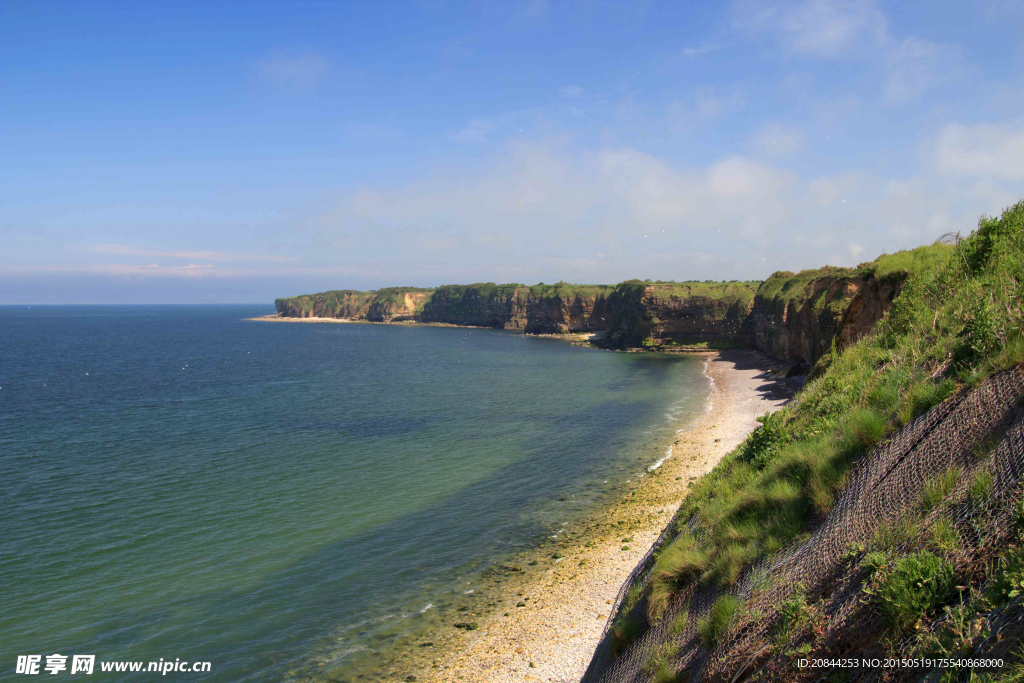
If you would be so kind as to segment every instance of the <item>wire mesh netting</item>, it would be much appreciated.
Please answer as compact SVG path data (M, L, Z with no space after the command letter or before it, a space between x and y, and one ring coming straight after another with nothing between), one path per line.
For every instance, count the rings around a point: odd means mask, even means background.
M628 614L643 633L621 652L614 652L615 640L609 630L628 591L647 582L658 548L678 535L665 533L624 583L600 644L583 679L583 683L621 683L653 680L652 658L661 656L678 680L700 681L781 680L816 680L823 672L793 671L788 656L779 653L778 635L784 605L796 595L817 606L813 650L833 657L858 656L877 644L883 628L880 615L863 596L869 574L860 559L883 535L893 556L904 556L923 548L926 539L945 538L947 556L958 576L970 574L1012 540L1020 507L1021 485L1024 470L1024 371L1020 368L991 377L973 390L963 391L916 419L855 464L827 517L804 542L747 567L729 591L695 581L672 597L662 619L650 624L644 599L636 602ZM978 656L1019 641L1024 625L1020 609L991 613L979 628L989 635L976 648ZM705 645L698 634L697 623L726 592L741 604L725 636ZM921 680L938 674L918 669L855 668L844 673L852 680ZM927 511L922 509L921 500L943 476L949 482Z

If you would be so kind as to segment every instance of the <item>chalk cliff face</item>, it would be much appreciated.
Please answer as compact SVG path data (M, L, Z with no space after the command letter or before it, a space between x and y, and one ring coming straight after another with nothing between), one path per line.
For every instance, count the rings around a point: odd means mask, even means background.
M882 318L899 291L902 280L899 275L876 279L869 272L835 267L798 273L777 272L762 283L742 282L721 283L628 281L617 285L534 285L481 283L470 285L445 285L433 290L404 287L364 292L341 290L276 300L277 311L284 317L324 317L385 322L410 321L501 328L539 334L607 331L601 343L612 348L669 348L703 342L711 346L752 346L778 358L808 368L830 349L834 338L840 348L852 343L869 331Z

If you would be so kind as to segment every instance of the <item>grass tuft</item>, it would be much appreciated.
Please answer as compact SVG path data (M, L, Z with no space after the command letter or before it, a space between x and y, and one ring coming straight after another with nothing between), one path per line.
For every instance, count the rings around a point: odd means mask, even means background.
M696 627L698 635L706 647L711 648L727 633L735 618L739 607L739 599L734 596L727 594L720 597L706 614L699 618Z

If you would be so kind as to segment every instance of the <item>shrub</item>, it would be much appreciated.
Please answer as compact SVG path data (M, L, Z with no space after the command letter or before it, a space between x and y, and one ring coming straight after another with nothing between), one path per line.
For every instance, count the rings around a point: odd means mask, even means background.
M780 412L766 414L758 418L762 426L756 428L744 444L743 458L752 464L758 469L762 469L778 455L783 445L790 440L784 426L784 415Z
M877 584L870 592L875 598L891 627L897 631L908 631L924 616L947 601L953 590L955 582L953 569L949 562L927 551L921 551L894 561L890 566L879 573Z
M795 594L783 603L779 611L780 616L773 635L773 640L776 645L784 645L790 641L794 634L798 633L808 621L810 616L806 595L802 590L798 590Z
M1016 543L1010 545L998 559L991 572L991 579L985 593L985 597L993 604L999 606L1024 595L1024 533L1020 533Z
M965 317L964 325L959 334L959 343L954 356L955 360L960 363L969 363L999 351L1002 345L997 325L997 321L987 301L977 300L971 307Z

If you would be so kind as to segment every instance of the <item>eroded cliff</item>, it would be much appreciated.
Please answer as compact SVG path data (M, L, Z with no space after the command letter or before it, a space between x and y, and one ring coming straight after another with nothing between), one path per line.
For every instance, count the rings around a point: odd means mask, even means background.
M890 307L911 267L930 253L924 249L884 256L854 268L829 267L797 273L778 271L763 282L658 282L633 280L614 285L575 285L562 282L552 285L494 284L446 285L433 289L398 287L366 292L339 290L276 300L280 316L341 318L382 322L411 321L500 328L538 334L577 332L606 332L598 343L609 348L628 349L671 350L699 345L714 348L751 346L794 365L794 373L806 372L835 345L839 350L869 333Z

